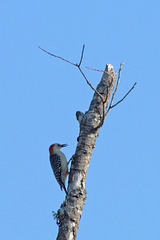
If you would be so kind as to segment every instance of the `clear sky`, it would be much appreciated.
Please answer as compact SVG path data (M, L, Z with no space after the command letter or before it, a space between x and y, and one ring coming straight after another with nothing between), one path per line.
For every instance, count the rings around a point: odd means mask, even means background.
M160 234L160 102L159 98L160 83L160 1L156 0L122 1L107 1L103 0L87 1L53 1L40 1L34 0L22 1L18 0L12 1L6 0L1 3L0 26L0 51L1 55L0 86L0 218L0 239L5 240L34 240L55 239L57 234L57 226L52 217L52 210L56 211L64 199L65 195L60 189L54 177L50 166L48 148L53 142L68 143L68 147L63 150L68 159L74 154L77 142L79 127L75 116L76 110L87 111L94 92L89 87L76 68L64 62L47 55L36 46L40 45L48 51L78 63L83 43L86 45L82 67L90 82L96 87L103 74L85 69L86 66L104 70L106 62L112 64L117 73L121 62L125 61L122 72L120 85L114 102L122 98L136 80L137 86L124 101L110 112L104 124L99 133L89 166L86 185L87 197L80 223L77 239L126 240L160 240Z

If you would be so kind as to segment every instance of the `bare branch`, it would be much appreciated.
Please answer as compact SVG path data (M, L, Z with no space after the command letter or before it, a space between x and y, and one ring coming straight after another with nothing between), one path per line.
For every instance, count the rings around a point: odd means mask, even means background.
M81 57L79 63L80 64L74 63L66 59L51 53L47 51L39 46L38 47L43 51L52 56L60 59L74 66L78 67L79 70L85 79L87 83L101 99L103 106L103 114L101 122L99 124L94 130L95 131L103 125L105 118L109 112L111 108L115 107L117 105L124 100L127 96L132 90L135 87L136 83L133 86L121 100L116 103L117 104L112 105L113 103L114 98L118 88L121 74L122 67L124 63L124 62L120 64L119 72L118 77L117 83L111 99L111 101L107 111L105 115L105 105L106 99L105 101L102 95L101 95L99 91L96 90L88 80L86 76L80 67L83 59L83 57L85 45L83 44L81 55ZM101 70L93 69L95 68L86 67L87 69L96 71L105 73L105 71Z
M100 72L105 72L102 70L96 69L89 67L86 66L87 69Z
M113 93L111 100L110 106L112 106L113 100L118 88L121 74L122 67L124 63L124 62L120 64L120 65L119 71L118 78L115 90Z
M120 64L119 72L118 77L117 83L114 91L112 96L110 104L106 113L105 116L107 116L108 112L109 114L110 109L114 107L124 100L127 96L133 89L137 83L135 82L131 89L126 93L128 94L125 94L125 96L115 104L113 105L112 106L114 98L118 88L120 80L122 67L124 63L124 62Z
M82 62L83 56L85 46L83 43L83 46L80 60L79 64L76 64L65 59L61 57L51 53L47 51L39 46L38 47L43 51L52 56L60 59L77 67L78 67L79 70L85 79L87 83L92 89L93 90L98 94L102 101L103 104L103 98L101 94L96 90L88 80L81 68L80 66Z
M137 83L138 82L135 82L131 89L127 92L125 96L115 104L110 107L112 108L114 107L124 100L127 96L134 88Z
M77 64L75 64L59 56L53 54L47 51L39 46L37 47L39 48L43 51L52 56L60 59L75 66L77 66Z
M114 92L112 96L111 102L109 107L108 108L106 115L105 113L105 103L107 99L105 100L103 100L103 114L101 122L99 124L94 130L95 131L103 125L105 118L109 111L110 111L114 97L118 88L120 77L121 70L122 66L124 63L123 63L121 64L120 65L120 66L118 78L117 84ZM85 67L90 70L106 73L105 72L105 71L89 67ZM108 75L108 72L107 73Z
M103 98L101 94L94 88L88 80L84 73L80 67L78 67L79 70L85 79L88 85L98 94L102 101L103 103Z
M82 62L83 56L85 45L84 43L83 46L81 56L80 61L78 65L79 68Z
M120 78L122 67L124 63L124 62L120 64L119 72L118 77L117 83L114 91L112 95L111 101L107 111L106 114L107 115L109 113L110 109L111 109L115 94L116 94L119 84Z

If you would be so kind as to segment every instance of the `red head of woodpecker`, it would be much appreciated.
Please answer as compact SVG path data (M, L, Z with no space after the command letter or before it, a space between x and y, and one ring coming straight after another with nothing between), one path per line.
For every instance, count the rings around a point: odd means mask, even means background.
M56 179L60 186L61 190L64 189L67 195L67 191L65 187L65 181L68 174L68 167L67 160L63 152L60 151L61 148L67 146L67 144L60 144L57 143L53 144L49 147L50 159L51 166L54 173Z

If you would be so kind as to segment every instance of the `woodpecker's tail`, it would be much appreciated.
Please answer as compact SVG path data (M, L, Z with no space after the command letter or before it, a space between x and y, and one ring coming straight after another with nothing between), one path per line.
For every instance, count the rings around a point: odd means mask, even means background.
M64 184L63 182L62 184L63 188L66 193L67 196L68 194L68 193Z

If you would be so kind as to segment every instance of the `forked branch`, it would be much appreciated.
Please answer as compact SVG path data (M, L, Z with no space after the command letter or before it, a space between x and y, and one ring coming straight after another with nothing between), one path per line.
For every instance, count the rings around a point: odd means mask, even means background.
M122 67L124 63L124 62L120 64L119 73L118 72L118 77L115 89L112 95L110 103L108 108L106 112L105 114L104 112L102 119L100 123L95 129L96 130L102 126L104 122L105 118L109 112L110 110L111 109L116 106L125 99L128 95L134 88L137 83L138 82L135 82L131 89L126 93L124 97L115 104L113 104L113 102L116 92L117 92L120 80ZM96 71L105 73L105 71L89 67L86 67L87 69ZM103 108L104 110L104 105L105 101L103 101Z
M103 114L100 124L93 130L95 131L103 125L105 117L105 105L104 107L106 100L104 100L103 96L98 92L100 91L96 91L98 90L94 88L87 78L83 71L81 67L81 65L83 58L84 51L85 45L83 44L81 55L81 57L79 63L80 64L74 63L66 59L51 53L42 48L43 47L38 46L41 50L52 56L60 59L76 67L78 67L79 70L83 76L87 83L94 91L100 98L102 102L103 106Z
M80 64L74 63L66 59L51 53L42 48L43 47L38 46L41 50L52 56L60 59L78 68L81 73L89 86L97 93L101 100L103 105L103 113L102 118L100 122L96 128L93 130L95 131L103 125L105 118L111 109L116 106L126 98L128 94L132 91L136 84L136 81L130 90L126 93L124 97L115 104L113 104L113 102L116 92L117 92L120 80L122 67L124 63L124 62L120 64L119 73L118 72L118 77L115 89L112 95L111 101L107 110L105 114L105 104L107 99L104 99L103 97L97 89L96 90L88 80L86 76L82 70L81 68L81 64L83 59L85 45L83 44L81 55L79 63ZM104 72L103 70L93 69L95 68L86 67L87 69L96 71L100 72Z
M39 46L38 47L43 51L52 56L60 59L76 67L78 67L79 70L85 79L88 85L98 94L102 101L103 103L103 98L101 94L96 90L88 80L81 68L81 64L83 59L84 50L85 46L83 43L82 53L81 51L81 57L79 63L80 64L74 63L68 60L56 55L49 52Z
M112 106L114 98L116 93L117 92L120 80L122 67L124 63L124 62L120 64L119 73L118 72L118 77L115 89L112 95L111 101L108 108L106 113L105 115L106 117L110 110L111 109L116 106L125 99L128 95L134 88L137 83L138 82L135 82L131 89L127 92L123 98L113 105Z

